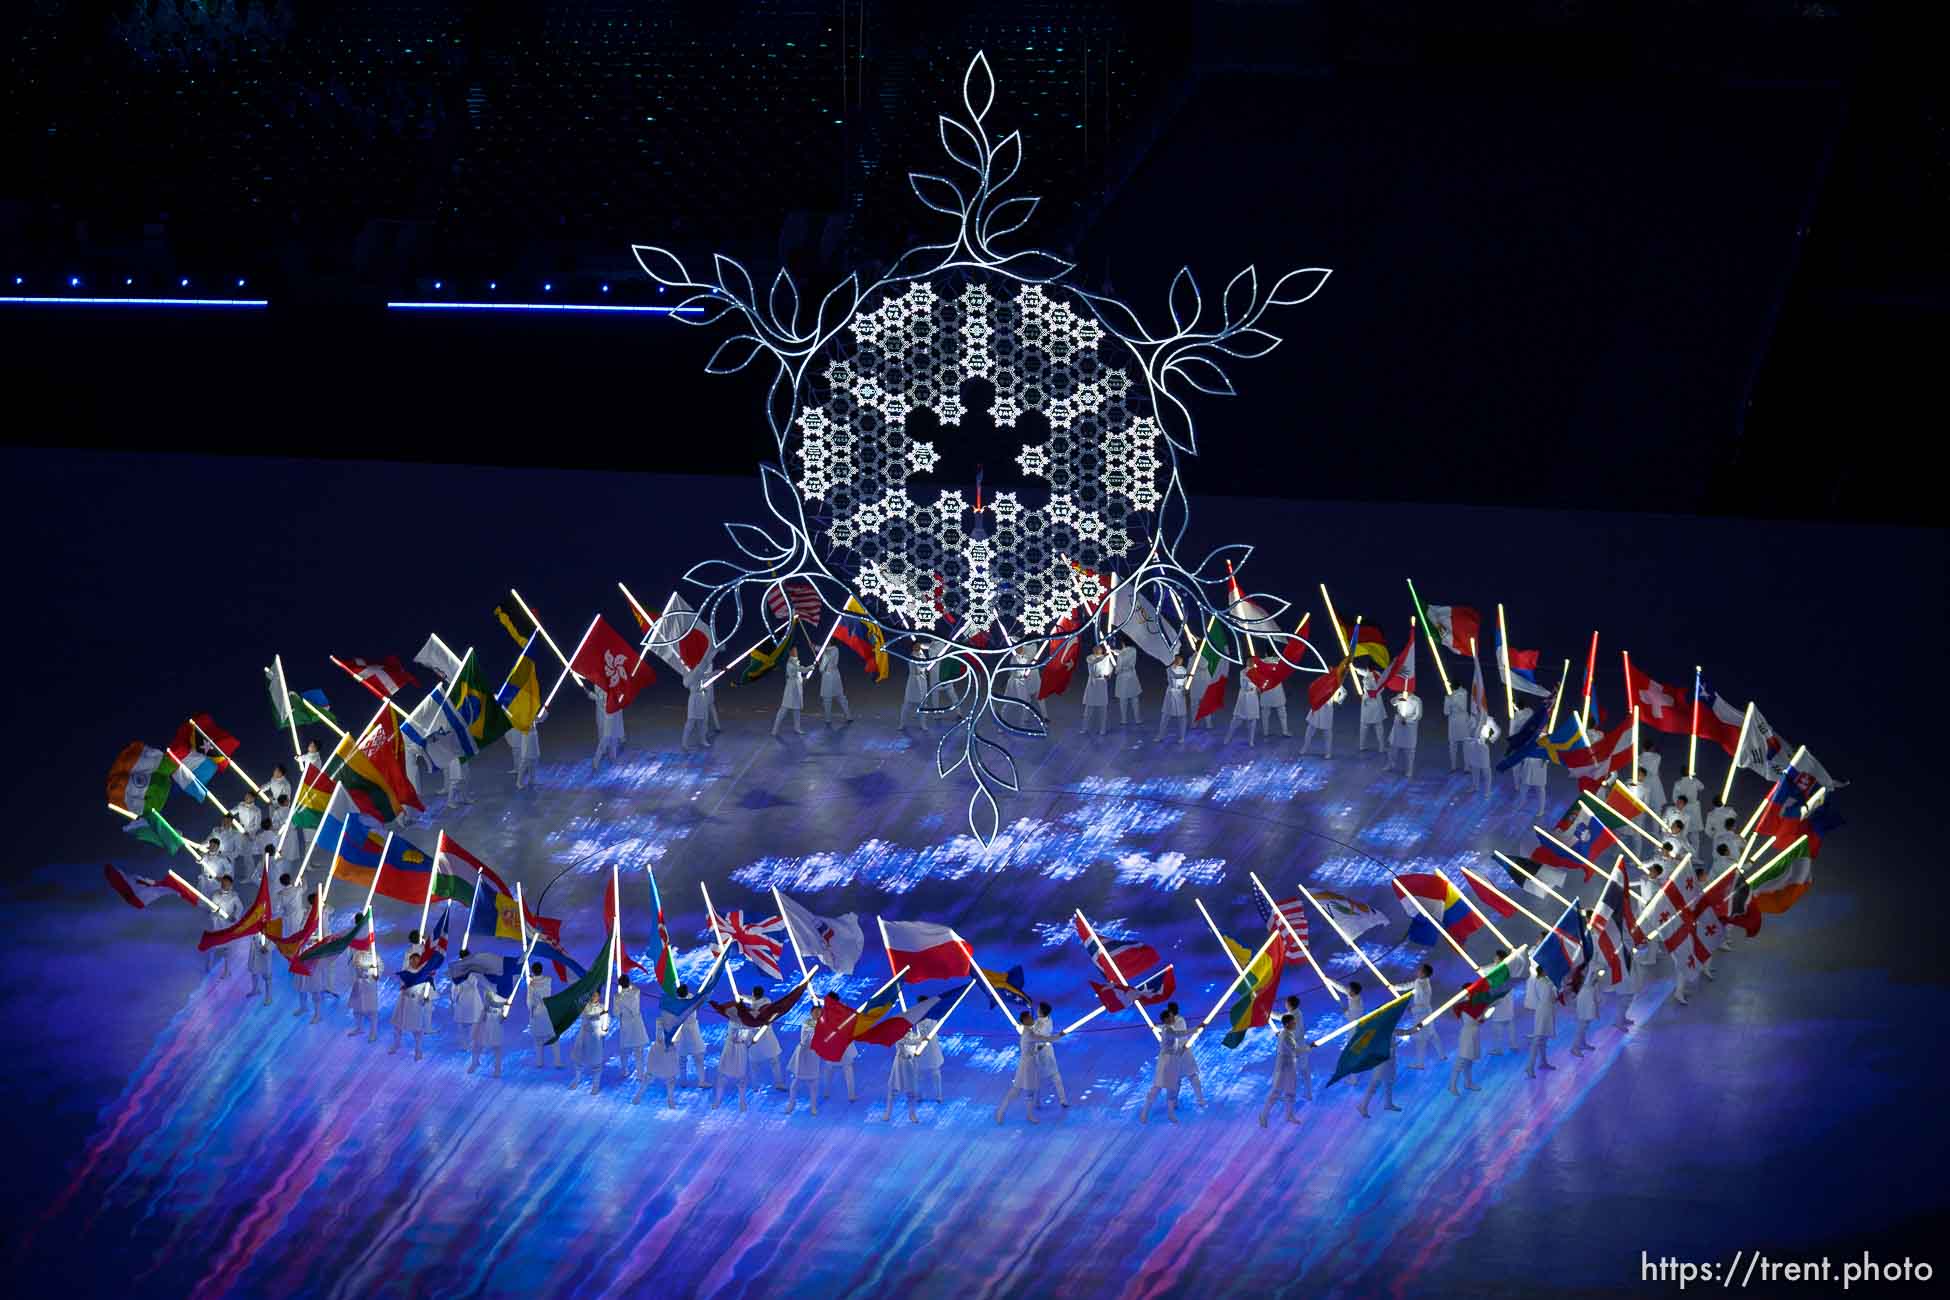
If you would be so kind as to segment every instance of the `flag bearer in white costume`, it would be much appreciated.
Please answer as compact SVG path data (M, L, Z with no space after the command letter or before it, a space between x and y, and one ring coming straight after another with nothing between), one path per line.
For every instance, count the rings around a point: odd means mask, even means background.
M1688 775L1679 778L1673 783L1671 794L1672 803L1684 810L1689 810L1695 833L1703 829L1703 818L1707 810L1707 805L1704 801L1705 793L1703 784L1696 776Z
M1640 754L1637 780L1628 783L1627 788L1649 812L1640 816L1657 832L1660 828L1657 823L1657 811L1665 807L1667 802L1664 786L1660 776L1661 756L1655 751L1646 750Z
M1006 694L1021 706L1022 716L1010 718L1012 724L1024 727L1040 716L1037 699L1041 681L1041 671L1035 662L1039 651L1034 644L1024 644L1015 650L1011 666L1006 670L1008 678Z
M544 1050L552 1045L555 1068L564 1068L560 1041L548 1042L554 1033L545 1005L545 999L555 991L553 978L545 973L542 962L535 961L531 963L527 989L527 1004L530 1016L530 1033L535 1045L537 1069L545 1067Z
M1141 723L1140 701L1142 690L1138 675L1138 650L1131 642L1122 641L1115 657L1115 672L1114 693L1119 705L1120 725Z
M1018 1014L1018 1065L1010 1085L996 1109L995 1120L998 1125L1004 1124L1008 1108L1019 1095L1025 1099L1027 1121L1033 1124L1039 1123L1037 1108L1043 1074L1042 1058L1047 1051L1053 1069L1054 1055L1050 1045L1063 1035L1059 1032L1049 1032L1038 1027L1048 1023L1046 1019L1039 1020L1027 1009ZM1060 1078L1056 1085L1060 1097L1062 1091Z
M1449 751L1451 772L1462 768L1461 756L1463 747L1470 738L1474 729L1469 693L1463 686L1457 685L1445 696L1443 707Z
M819 1013L819 1005L808 998L805 1005L800 1031L790 1062L790 1081L787 1088L786 1115L792 1114L796 1108L797 1092L803 1083L808 1094L811 1115L817 1116L821 1097L821 1070L822 1060L814 1050L812 1045Z
M1357 736L1357 752L1364 752L1370 729L1378 752L1385 752L1386 742L1384 727L1387 711L1381 688L1382 674L1375 670L1355 666L1350 668L1350 674L1356 682L1360 704L1360 712Z
M1535 1078L1537 1069L1555 1070L1548 1060L1547 1044L1555 1029L1556 988L1533 962L1525 996L1525 1006L1533 1015L1525 1074L1527 1078ZM1540 932L1539 944L1550 941L1550 934Z
M571 1092L578 1087L585 1072L591 1077L590 1096L599 1094L606 1051L604 1040L611 1027L611 1016L604 1010L601 989L593 989L584 1006L571 1052L572 1065Z
M676 1086L678 1063L678 1053L674 1037L680 1022L678 1016L660 1010L645 1058L646 1072L640 1079L638 1088L632 1099L632 1104L640 1103L652 1079L660 1080L666 1089L666 1108L675 1108L674 1094Z
M1539 815L1543 813L1546 801L1549 763L1545 758L1533 754L1523 759L1512 772L1520 803L1525 792L1535 790L1537 797L1537 811Z
M903 1094L906 1098L909 1123L918 1123L917 1103L920 1086L920 1060L925 1048L924 1037L919 1025L913 1025L893 1047L890 1064L885 1120L891 1123L896 1096Z
M260 932L249 940L247 967L251 982L246 994L246 1000L258 995L260 984L262 991L262 1005L269 1006L271 1001L270 954L271 946L264 934Z
M695 1086L701 1088L706 1086L705 1046L698 1020L697 1010L693 1008L680 1019L660 1012L659 1025L664 1027L667 1019L671 1027L669 1031L673 1044L674 1077L681 1079L683 1063L687 1058L691 1061L696 1080ZM688 1000L692 995L688 985L679 984L677 992L679 998Z
M618 1029L618 1045L623 1073L627 1079L633 1072L641 1082L647 1067L646 1053L650 1038L641 1012L641 992L625 974L619 977L613 1000L614 1015Z
M1306 721L1306 728L1300 753L1304 756L1308 753L1316 734L1323 735L1325 743L1324 757L1332 758L1334 709L1345 697L1345 688L1337 687L1331 696L1318 708L1310 709Z
M361 1031L360 1020L366 1021L367 1043L376 1042L379 1007L379 986L383 973L381 960L375 943L366 948L352 950L353 982L348 1002L355 1022L347 1037L357 1037Z
M224 851L222 834L213 832L207 839L198 859L200 871L199 890L209 896L222 888L223 880L228 879L234 883L233 865Z
M606 694L601 687L592 682L583 682L583 689L594 705L596 737L591 769L593 774L598 771L606 760L613 766L619 759L625 735L621 712L608 712L606 706Z
M214 910L206 910L204 921L206 932L220 931L236 923L243 913L243 905L234 890L232 876L226 872L219 876L211 900L216 905ZM222 944L210 950L206 958L206 972L212 968L220 968L220 978L227 978L230 972L231 944Z
M539 728L549 715L544 709L536 715L528 732L512 728L508 735L514 766L513 770L515 789L530 788L534 783L539 763Z
M1419 1024L1435 1010L1432 984L1433 966L1423 962L1412 985L1413 996L1409 1015ZM1410 1068L1425 1069L1429 1047L1433 1046L1439 1064L1446 1059L1436 1023L1432 1022L1413 1033L1416 1057Z
M695 747L701 749L711 745L709 730L712 705L705 683L713 671L707 658L684 673L683 682L687 689L686 720L679 747L687 751Z
M1405 692L1398 695L1393 703L1394 716L1389 733L1389 746L1383 770L1392 772L1398 755L1404 762L1404 776L1412 778L1423 706L1418 696Z
M1298 1042L1298 1056L1296 1068L1300 1099L1311 1101L1313 1098L1310 1061L1311 1045L1306 1036L1306 1023L1299 996L1289 995L1285 1000L1284 1015L1289 1016L1293 1019Z
M752 1067L769 1064L775 1087L784 1091L786 1084L782 1059L782 1051L776 1029L770 1025L753 1031L749 1051L749 1060ZM763 985L754 985L747 1001L752 1012L757 1013L770 1004Z
M1500 1029L1505 1046L1490 1051L1490 1055L1500 1055L1505 1051L1516 1052L1516 1026L1518 998L1507 995L1493 1004L1488 1018L1492 1042ZM1510 964L1509 976L1512 982L1526 979L1528 969L1527 962L1520 958ZM1499 947L1495 951L1495 961L1502 962L1510 958L1508 950Z
M1244 722L1246 729L1246 742L1249 748L1253 747L1261 711L1260 693L1248 674L1242 673L1232 716L1225 739L1226 743L1230 742L1235 731Z
M482 1017L475 1023L469 1044L471 1055L467 1073L474 1073L483 1054L491 1053L493 1060L493 1077L501 1078L503 1061L503 1027L511 1004L510 1000L502 998L491 985L477 976L475 980L480 981L484 1003Z
M1085 659L1086 681L1083 699L1083 718L1082 731L1087 735L1090 731L1094 713L1097 735L1106 734L1110 684L1115 665L1106 643L1100 642Z
M844 720L850 722L852 718L840 670L840 648L829 641L821 652L818 661L820 677L820 697L824 719L829 725L832 721L833 710L836 702Z
M1500 730L1494 720L1479 716L1471 737L1464 742L1463 749L1465 771L1473 787L1480 787L1482 794L1489 796L1492 788L1492 768L1488 746L1500 736Z
M454 981L452 987L454 1019L458 1041L471 1045L476 1028L485 1012L485 999L483 993L486 983L485 976L469 973ZM470 949L462 948L458 957L463 960L471 955Z
M747 1090L749 1070L749 1054L752 1031L735 1018L727 1017L725 1032L716 1073L713 1100L713 1108L721 1104L727 1082L736 1084L740 1113L747 1109Z
M1267 1127L1268 1116L1275 1101L1285 1099L1287 1123L1300 1122L1295 1112L1297 1087L1302 1051L1298 1016L1288 1013L1279 1017L1271 1082L1268 1093L1259 1116L1259 1127Z
M1604 973L1593 965L1587 969L1575 998L1576 1037L1570 1052L1577 1058L1594 1050L1587 1035L1599 1016L1600 976Z
M1168 1004L1159 1022L1159 1052L1154 1070L1153 1084L1140 1110L1140 1124L1147 1123L1150 1106L1161 1093L1166 1097L1168 1120L1177 1124L1177 1093L1181 1080L1191 1081L1197 1104L1204 1105L1202 1083L1189 1044L1191 1031L1179 1011L1177 1003Z
M1463 1013L1460 1017L1459 1037L1448 1088L1451 1094L1459 1097L1458 1082L1468 1091L1481 1090L1473 1081L1473 1065L1482 1056L1481 1039L1481 1020ZM1507 994L1497 1005L1511 1001Z
M1067 1109L1069 1104L1053 1047L1050 1043L1039 1043L1036 1048L1036 1062L1039 1077L1051 1083L1060 1106ZM1041 1002L1038 1006L1038 1013L1032 1027L1037 1034L1053 1038L1058 1036L1052 1021L1053 1008L1048 1002Z
M795 734L803 734L802 718L804 703L804 684L812 669L802 665L796 644L791 651L785 666L785 675L781 704L775 715L771 733L775 738L789 711L792 718Z
M1189 713L1188 703L1191 672L1185 665L1183 654L1175 655L1167 670L1167 678L1156 739L1161 740L1175 719L1181 743L1186 739Z
M916 646L908 665L908 674L903 694L903 701L899 719L899 729L905 731L911 712L924 732L930 729L929 717L921 711L931 695L934 670L928 642L921 642Z
M1398 1045L1395 1037L1391 1032L1388 1042L1388 1054L1382 1062L1370 1070L1368 1084L1357 1110L1363 1119L1369 1118L1369 1107L1378 1088L1383 1091L1384 1106L1386 1110L1399 1112L1403 1109L1393 1101L1393 1086L1396 1079L1396 1053Z
M423 1035L431 1031L433 980L428 980L401 989L395 1008L393 1019L395 1034L389 1055L400 1051L403 1036L410 1034L413 1041L415 1062L423 1059L422 1044ZM407 972L419 972L423 963L418 931L409 931L408 947L403 966Z

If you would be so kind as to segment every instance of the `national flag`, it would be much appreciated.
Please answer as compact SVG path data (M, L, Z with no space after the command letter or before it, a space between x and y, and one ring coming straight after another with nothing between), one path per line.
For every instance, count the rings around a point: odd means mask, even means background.
M1332 890L1320 889L1313 892L1313 900L1349 939L1354 939L1369 929L1387 924L1385 916L1369 905Z
M571 670L603 691L605 713L616 713L627 707L639 689L655 680L653 671L647 676L638 675L638 654L599 614L570 661Z
M138 841L152 845L173 856L184 847L185 841L175 829L162 815L160 811L152 810L125 823L122 829L125 834Z
M1812 775L1792 765L1783 770L1770 790L1754 829L1764 837L1785 842L1801 832L1808 818L1808 809L1823 785ZM1783 841L1783 832L1793 828Z
M1466 1015L1480 1021L1489 1014L1495 1003L1512 992L1510 958L1506 957L1483 971L1464 991L1463 997L1452 1010L1459 1017Z
M1532 957L1535 967L1561 992L1570 987L1571 975L1585 963L1586 933L1583 918L1574 902L1567 906L1548 936L1540 942Z
M1626 685L1626 711L1628 719L1632 709L1637 707L1640 724L1667 734L1688 735L1690 731L1691 705L1686 692L1657 681L1634 665L1630 667Z
M404 741L388 707L355 747L355 737L347 735L334 750L334 757L340 760L339 781L357 806L382 823L395 820L405 808L425 809L406 772Z
M449 682L446 700L455 715L464 723L466 733L472 742L471 751L463 749L462 761L469 761L504 735L513 726L509 716L495 697L487 692L481 684L476 653L470 648L455 677ZM618 638L618 642L628 654L628 648Z
M108 884L126 903L140 911L152 903L173 896L194 906L201 906L200 902L187 886L171 875L158 879L128 875L112 865L104 864L104 873Z
M646 628L641 646L663 660L680 676L704 661L713 648L712 637L693 609L680 595L673 593L662 615Z
M576 1023L590 997L607 980L611 962L613 936L607 936L595 960L577 979L558 992L543 999L543 1005L554 1035L542 1045L552 1044Z
M400 983L401 991L420 985L432 983L437 977L439 967L443 964L445 955L424 945L416 952L417 964L409 963L406 969L393 973Z
M1537 683L1536 677L1541 655L1541 651L1505 648L1499 631L1494 639L1499 668L1515 693L1549 698L1553 692Z
M1634 946L1643 941L1643 935L1636 932L1630 898L1623 871L1614 870L1593 906L1591 928L1593 937L1605 960L1611 984L1620 984L1632 967Z
M742 909L733 909L713 920L714 951L719 947L734 947L750 962L769 977L775 979L780 976L784 945L778 936L785 932L785 920L777 915L748 921Z
M1024 1010L1034 1010L1034 1002L1026 991L1024 968L1019 964L1004 971L984 969L982 973L991 988L1006 1002Z
M445 770L452 762L470 760L476 752L476 746L465 722L439 689L434 689L400 724L401 733L407 741L421 750L430 766L436 770Z
M1268 656L1256 657L1246 669L1244 674L1262 694L1283 685L1301 663L1308 644L1300 633L1285 637L1282 647Z
M556 980L567 980L572 973L579 978L585 974L585 968L571 957L558 945L546 939L531 937L530 954L532 958L550 961L554 968Z
M1458 654L1470 654L1472 645L1479 639L1481 628L1481 614L1472 606L1426 606L1423 611L1423 622L1441 646Z
M621 877L613 872L610 880L605 884L603 903L603 923L606 932L615 936L617 943L616 957L619 971L632 967L647 974L649 973L639 960L630 953L618 927L619 903L617 893Z
M1412 694L1415 690L1416 682L1415 654L1416 642L1412 636L1389 666L1381 685L1381 690Z
M216 724L211 714L206 712L193 715L180 726L170 749L181 765L189 754L196 754L208 759L216 772L228 766L231 756L240 748L237 738Z
M1738 757L1745 710L1736 707L1715 692L1708 681L1701 675L1696 678L1696 697L1699 704L1696 734L1719 745L1731 757Z
M1410 1005L1409 995L1404 993L1357 1021L1338 1059L1327 1086L1343 1078L1372 1069L1388 1060L1393 1050L1393 1039L1397 1026Z
M1081 918L1073 915L1073 924L1090 957L1107 979L1123 985L1159 963L1160 955L1153 946L1132 940L1109 940L1093 941Z
M1243 1043L1250 1029L1266 1025L1271 1016L1285 962L1285 943L1273 942L1256 958L1251 950L1228 938L1221 936L1235 963L1246 971L1243 986L1228 1009L1228 1029L1221 1041L1225 1047L1234 1048Z
M785 658L792 644L793 624L788 624L781 632L770 634L748 653L733 680L737 684L749 684L757 681L768 674Z
M197 735L193 724L187 719L179 728L166 751L173 764L171 775L175 785L200 802L204 800L210 786L221 768L225 754ZM236 747L235 739L231 738L231 749Z
M1580 758L1588 753L1581 721L1575 712L1566 710L1547 735L1548 712L1539 707L1519 732L1511 737L1509 749L1496 765L1497 771L1506 771L1528 758L1535 757L1564 766L1570 758Z
M1780 851L1747 881L1753 896L1753 905L1765 914L1781 914L1790 909L1811 886L1812 876L1808 836L1802 836Z
M1346 655L1325 673L1314 677L1308 684L1307 691L1309 710L1317 710L1327 707L1341 690L1352 666L1352 655Z
M524 642L502 687L496 692L495 701L504 711L512 728L524 734L532 731L542 704L542 696L534 651L539 632L533 634Z
M1154 1006L1169 1002L1175 997L1175 965L1168 964L1155 973L1133 984L1127 984L1120 981L1101 983L1095 980L1089 981L1091 987L1106 1010L1112 1013L1127 1010L1134 1005Z
M1263 893L1254 889L1253 900L1270 934L1277 932L1285 936L1280 946L1287 961L1301 960L1304 954L1301 946L1309 939L1308 920L1302 899L1297 895L1277 901L1278 914L1269 906ZM1283 917L1285 925L1280 924Z
M833 993L828 993L824 998L814 1024L811 1046L816 1055L827 1062L838 1063L850 1047L862 1038L895 1007L898 996L891 985L873 998L865 1008L856 1010Z
M315 829L320 825L336 794L338 787L337 783L325 773L321 764L307 765L293 794L289 824L292 829Z
M1464 871L1464 876L1481 905L1500 918L1507 919L1520 914L1517 905L1483 879L1472 872Z
M1672 883L1665 885L1667 901L1674 909L1673 922L1662 936L1663 947L1690 971L1699 969L1716 951L1724 934L1724 926L1712 909L1712 900L1704 896L1689 903L1684 902Z
M366 947L371 934L371 918L368 912L357 913L352 926L345 930L331 934L316 943L298 950L292 959L295 963L310 966L321 960L328 960L349 949ZM300 930L301 936L307 934L307 930Z
M518 602L507 605L497 605L494 610L494 617L504 628L518 647L523 647L525 653L539 633L538 626Z
M861 658L867 670L879 681L887 681L890 671L883 630L871 619L856 597L849 596L832 634L833 639L846 646Z
M1509 863L1502 863L1513 884L1538 898L1550 898L1552 891L1561 890L1572 868L1583 872L1583 866L1567 856L1552 850L1553 856L1570 863L1569 867L1554 866L1535 857L1512 856L1511 860L1528 876L1511 869ZM1550 845L1540 843L1538 853L1550 849Z
M309 964L301 958L301 951L309 944L321 941L318 892L314 891L308 901L309 905L304 920L288 934L284 933L282 918L274 914L268 919L263 933L266 940L278 951L297 974L310 974Z
M117 754L107 778L107 801L139 816L147 812L161 810L165 805L178 764L169 753L147 746L139 741L132 741Z
M1215 614L1209 619L1195 668L1192 689L1197 698L1194 708L1194 722L1217 712L1223 707L1230 668L1229 654L1231 641L1228 630Z
M456 961L450 969L450 977L457 982L469 976L479 975L491 985L496 995L505 1001L512 999L521 974L522 958L518 955L473 953Z
M351 676L380 698L389 698L403 688L419 685L418 680L405 667L395 654L377 662L354 656L347 659L333 658Z
M414 657L413 662L425 667L440 681L453 682L461 669L461 659L435 634L431 634L422 648Z
M262 932L269 914L269 872L260 877L258 890L253 901L235 923L225 929L204 932L198 939L198 951L203 952Z
M962 988L951 989L943 993L918 997L909 1003L904 1010L897 1007L880 1016L864 1030L856 1023L855 1040L892 1048L916 1026L953 1003L966 987Z
M1082 653L1082 638L1079 634L1086 620L1074 609L1059 619L1045 648L1045 661L1040 673L1038 692L1038 700L1059 696L1067 690Z
M465 848L449 833L442 831L436 845L436 856L443 858L448 869L457 871L463 880L471 871L480 881L479 894L475 901L474 925L485 931L485 923L491 918L493 937L519 940L524 932L516 916L513 890L497 871ZM539 934L558 944L561 940L561 919L541 915L524 902L522 906L528 935Z
M287 730L294 725L299 727L326 724L338 726L322 689L316 688L300 692L286 688L281 696L277 674L268 666L264 672L275 725L280 730Z
M1348 656L1350 660L1367 659L1378 669L1385 670L1391 666L1392 658L1386 646L1385 634L1378 626L1366 623L1358 623L1352 626L1342 624L1342 634L1349 642Z
M1160 663L1169 664L1176 653L1177 639L1167 627L1154 604L1143 594L1136 591L1134 584L1127 582L1113 591L1110 598L1110 621L1114 630L1131 641L1136 647Z
M1412 919L1407 938L1412 942L1426 946L1435 944L1439 938L1430 921L1431 915L1460 945L1481 928L1482 922L1447 878L1428 873L1411 872L1394 875L1392 882L1405 910ZM1420 900L1426 912L1412 900Z
M778 999L770 1000L762 1007L755 1010L741 1001L713 1002L708 1004L721 1015L751 1029L761 1029L786 1015L806 993L811 978L808 974Z
M949 927L927 922L883 921L886 943L894 971L907 967L904 983L911 984L930 980L966 978L972 971L972 948Z
M769 587L766 594L766 607L773 623L781 623L794 619L816 628L822 620L825 608L816 588L809 581L793 579Z
M1764 914L1748 881L1738 870L1734 870L1708 892L1708 903L1723 926L1738 926L1752 938L1758 934L1762 926Z
M800 953L818 962L837 975L850 976L865 950L865 936L857 914L848 912L834 919L816 914L781 892L778 897L789 934Z
M1610 731L1602 733L1595 741L1580 728L1581 735L1586 743L1582 751L1574 748L1565 752L1563 763L1568 773L1574 777L1582 789L1593 788L1607 777L1620 772L1630 766L1632 756L1631 721L1629 716Z

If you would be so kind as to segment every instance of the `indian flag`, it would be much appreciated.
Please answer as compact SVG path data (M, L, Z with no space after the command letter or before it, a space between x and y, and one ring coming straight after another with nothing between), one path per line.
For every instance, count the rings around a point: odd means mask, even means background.
M107 781L107 801L139 816L161 809L165 803L178 767L177 761L165 752L133 741L119 753L112 766Z
M1284 943L1273 943L1255 959L1250 949L1225 937L1224 942L1234 961L1245 968L1243 988L1229 1009L1229 1028L1222 1040L1224 1047L1235 1048L1243 1042L1251 1028L1266 1025L1270 1018L1284 964Z
M1764 914L1783 914L1811 887L1812 874L1809 837L1803 834L1748 879L1755 907Z

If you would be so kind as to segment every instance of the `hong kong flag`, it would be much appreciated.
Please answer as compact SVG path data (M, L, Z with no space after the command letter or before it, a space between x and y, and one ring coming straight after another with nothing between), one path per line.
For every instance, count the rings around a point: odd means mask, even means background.
M1659 682L1633 666L1627 678L1627 710L1637 707L1642 725L1670 734L1686 735L1690 733L1692 713L1690 693Z
M638 654L599 614L593 622L571 660L572 670L604 691L606 713L618 712L630 703L641 686L654 680L654 673L647 677L637 675Z

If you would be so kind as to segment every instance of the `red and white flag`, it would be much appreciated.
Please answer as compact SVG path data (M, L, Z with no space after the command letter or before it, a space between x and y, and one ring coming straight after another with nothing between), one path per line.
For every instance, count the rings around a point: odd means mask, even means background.
M572 670L604 691L605 712L617 713L630 703L641 686L654 678L637 678L638 655L599 614L570 661Z
M358 657L334 660L356 680L382 698L388 698L401 689L418 685L418 681L404 666L396 654L381 661L372 661Z
M1114 1014L1138 1004L1153 1006L1170 1001L1175 995L1175 966L1167 965L1156 973L1130 986L1117 981L1107 984L1092 979L1089 984L1107 1011Z
M112 865L104 864L104 871L107 883L129 905L140 910L152 903L168 897L176 897L194 906L200 906L200 902L187 886L183 885L173 876L166 876L160 880L128 875Z
M1300 961L1304 955L1301 945L1308 941L1309 936L1307 915L1301 898L1297 895L1277 902L1277 917L1269 907L1264 896L1255 891L1254 900L1267 924L1269 934L1276 933L1287 935L1283 946L1286 961ZM1281 923L1281 917L1286 921L1285 927Z
M681 675L700 664L712 650L712 638L694 610L681 596L673 593L664 611L647 630L643 646L663 660Z
M1459 654L1472 654L1472 645L1481 633L1481 615L1474 607L1430 605L1425 610L1430 630L1441 646Z
M893 969L897 971L906 966L905 983L968 977L972 969L972 948L949 927L928 922L883 921L885 939Z
M1382 690L1414 694L1416 679L1415 656L1415 640L1412 636L1392 663L1382 684Z
M816 589L807 581L795 579L771 586L766 593L766 609L774 623L783 623L790 617L812 626L817 626L823 617L824 605Z
M1661 683L1633 666L1627 680L1627 710L1637 707L1640 723L1667 734L1688 735L1691 727L1691 700L1688 692Z

